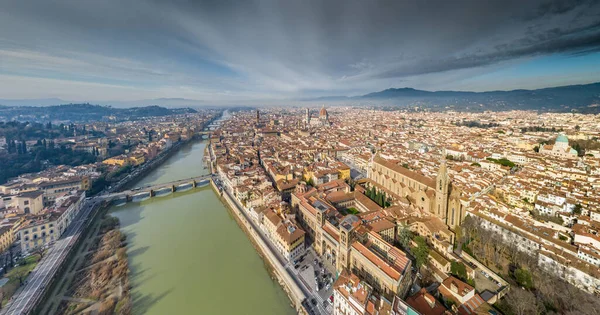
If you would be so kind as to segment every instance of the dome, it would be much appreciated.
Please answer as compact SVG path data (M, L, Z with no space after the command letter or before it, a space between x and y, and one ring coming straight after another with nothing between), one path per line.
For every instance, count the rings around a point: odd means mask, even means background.
M568 138L563 134L559 134L556 139L556 143L568 143Z
M319 113L319 117L324 117L328 116L328 114L325 108L323 107L325 106L323 106L320 111Z

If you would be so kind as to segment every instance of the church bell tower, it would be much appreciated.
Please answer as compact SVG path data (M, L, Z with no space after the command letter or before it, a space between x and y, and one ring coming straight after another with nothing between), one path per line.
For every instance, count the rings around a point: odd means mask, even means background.
M436 179L436 204L434 210L434 214L440 218L445 219L447 215L448 199L449 199L450 181L447 169L446 161L442 161Z

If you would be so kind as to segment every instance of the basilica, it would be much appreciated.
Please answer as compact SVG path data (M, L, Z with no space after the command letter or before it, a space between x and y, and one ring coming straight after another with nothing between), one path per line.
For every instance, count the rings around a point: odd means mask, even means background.
M377 154L373 159L368 175L369 179L375 183L377 188L383 190L397 199L406 198L412 206L424 212L438 217L451 228L461 224L466 214L466 203L461 202L461 191L452 182L448 174L447 167L445 161L441 162L436 178L431 178L382 158Z
M319 112L319 114L318 119L311 119L310 111L307 107L306 110L306 115L305 119L306 127L324 127L331 126L331 123L329 119L329 115L327 111L323 105Z

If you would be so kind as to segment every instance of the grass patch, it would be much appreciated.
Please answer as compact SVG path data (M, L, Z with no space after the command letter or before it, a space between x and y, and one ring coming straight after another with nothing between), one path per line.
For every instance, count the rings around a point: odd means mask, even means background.
M9 281L5 284L3 288L4 292L4 299L1 301L4 306L10 298L14 295L15 291L19 288L21 281L25 281L30 272L36 267L40 259L40 255L34 254L23 259L18 262L20 266L10 269L5 276Z
M361 212L357 209L353 207L351 207L346 210L348 214L351 214L356 215L360 213Z

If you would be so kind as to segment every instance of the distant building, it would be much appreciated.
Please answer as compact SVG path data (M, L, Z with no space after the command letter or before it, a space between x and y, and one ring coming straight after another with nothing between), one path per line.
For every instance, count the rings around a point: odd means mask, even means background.
M540 146L539 151L540 154L549 155L557 157L570 159L574 159L578 158L578 152L569 146L569 142L567 136L561 133L557 137L554 145L544 145Z
M314 120L312 120L308 114L308 110L307 113L307 121L309 126L318 127L326 127L331 125L331 123L329 119L329 115L327 111L324 106L320 109L318 119Z

